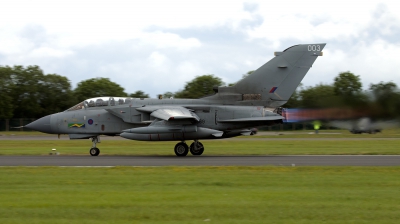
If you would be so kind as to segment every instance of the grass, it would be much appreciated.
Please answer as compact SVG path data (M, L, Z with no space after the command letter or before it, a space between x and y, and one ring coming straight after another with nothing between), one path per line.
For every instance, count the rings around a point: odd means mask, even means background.
M36 131L1 131L0 134L0 136L52 136L52 135Z
M0 223L154 223L309 223L398 223L400 206L400 167L395 167L199 167L177 167L143 168L118 167L112 168L72 168L40 167L30 168L19 167L17 168L0 168Z
M374 135L366 134L356 135L344 130L323 130L317 135L308 133L314 133L311 131L260 132L259 135L238 137L233 139L202 141L205 146L205 155L292 155L296 154L301 155L364 155L400 155L400 151L398 145L400 145L400 129L389 129ZM17 140L0 140L0 155L47 155L54 148L63 155L87 155L91 144L90 140L59 140L56 135L49 135L37 132L0 132L1 136L20 135ZM101 155L174 155L173 149L176 142L149 142L112 140L104 139L98 146L101 150ZM34 140L35 136L41 137L45 136L49 136L55 140ZM31 136L30 140L22 140L24 136ZM186 143L190 144L191 140Z
M353 134L346 130L337 129L325 130L320 130L318 135L314 134L314 130L293 130L277 131L279 130L271 131L260 131L258 135L245 137L243 136L238 138L400 138L400 128L396 128L394 129L384 129L381 133L373 134ZM35 131L0 131L0 136L48 136L53 137L57 135L52 134L48 134Z
M205 147L205 151L204 155L378 155L399 155L400 151L399 147L400 143L400 139L347 139L343 140L339 139L318 139L314 140L290 139L257 140L239 139L235 139L235 141L228 140L208 141L202 141ZM62 155L87 155L91 144L91 140L36 140L30 141L0 140L0 155L48 155L54 147ZM104 140L97 145L101 150L101 155L174 155L173 149L176 142L150 142L111 140Z
M262 132L258 135L252 136L250 137L259 138L358 138L396 138L400 138L400 127L395 129L386 129L379 133L373 134L369 134L365 133L361 134L353 134L346 130L341 130L337 129L333 130L319 130L319 134L315 134L314 130L302 130L288 131L290 130L284 131L272 131ZM265 135L266 133L270 133L269 135ZM272 132L275 135L271 135Z

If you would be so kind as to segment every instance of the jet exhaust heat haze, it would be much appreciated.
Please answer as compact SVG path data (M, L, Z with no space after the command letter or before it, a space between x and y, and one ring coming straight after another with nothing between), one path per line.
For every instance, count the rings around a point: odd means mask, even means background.
M282 115L281 106L287 102L297 87L314 63L318 56L322 56L322 51L325 46L324 44L304 44L292 46L281 52L275 52L275 57L233 86L227 87L218 87L214 95L198 99L161 99L139 98L105 97L92 98L84 101L63 112L49 115L39 119L25 126L27 128L51 134L68 134L71 139L92 139L92 146L89 151L92 156L98 156L100 151L95 145L100 142L100 135L119 136L128 139L146 141L178 141L174 149L176 156L186 156L190 150L191 155L200 155L205 151L200 139L218 139L252 134L250 128L280 124L285 119ZM185 141L193 139L193 143L188 146Z

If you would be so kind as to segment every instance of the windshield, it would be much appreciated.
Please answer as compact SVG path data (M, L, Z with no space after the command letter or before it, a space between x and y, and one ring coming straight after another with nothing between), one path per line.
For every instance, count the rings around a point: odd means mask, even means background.
M67 111L71 111L84 109L86 104L86 107L94 107L113 106L126 104L130 104L132 100L131 98L113 97L98 97L96 98L91 98L81 102L78 104L68 109Z

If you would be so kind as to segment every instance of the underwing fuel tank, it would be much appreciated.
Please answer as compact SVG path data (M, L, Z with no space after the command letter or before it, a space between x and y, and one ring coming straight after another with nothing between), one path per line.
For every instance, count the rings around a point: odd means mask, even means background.
M122 137L127 139L145 141L174 141L178 140L180 141L184 140L205 139L209 138L210 139L222 137L223 133L222 131L194 126L195 127L187 126L177 127L173 130L171 130L171 127L154 127L148 126L150 127L137 128L125 130L119 135Z
M190 125L170 126L150 126L152 125L145 127L135 128L124 130L123 131L123 132L139 134L155 134L166 133L179 132L186 133L197 132L197 126L195 125Z

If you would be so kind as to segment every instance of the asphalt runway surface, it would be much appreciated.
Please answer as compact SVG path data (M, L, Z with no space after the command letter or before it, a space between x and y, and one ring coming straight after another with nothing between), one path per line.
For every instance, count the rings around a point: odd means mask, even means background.
M99 156L95 157L89 156L63 156L50 155L46 156L0 156L0 166L83 166L97 167L118 166L269 166L267 165L276 166L400 166L400 156L384 155L377 156L373 155L342 155L338 156L334 155L322 156L195 156L180 157L172 156Z

